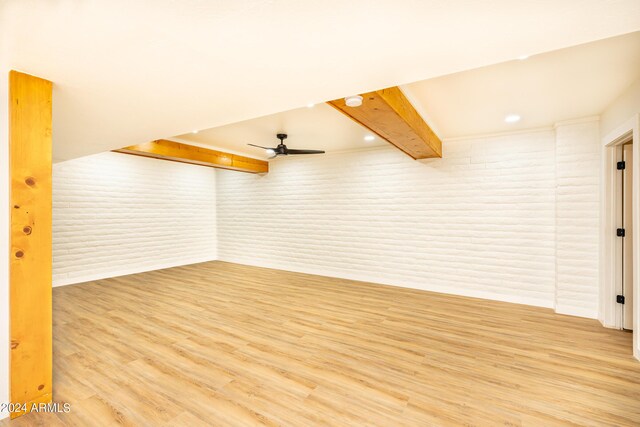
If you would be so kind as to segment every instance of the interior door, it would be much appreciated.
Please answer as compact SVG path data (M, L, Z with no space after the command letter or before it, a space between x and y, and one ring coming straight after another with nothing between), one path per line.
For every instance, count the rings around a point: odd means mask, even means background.
M625 167L623 171L623 197L622 210L623 216L622 225L625 230L625 236L623 239L623 272L622 295L624 295L623 316L623 329L633 330L633 259L632 204L632 200L633 148L633 144L627 144L623 146L623 160L625 163Z

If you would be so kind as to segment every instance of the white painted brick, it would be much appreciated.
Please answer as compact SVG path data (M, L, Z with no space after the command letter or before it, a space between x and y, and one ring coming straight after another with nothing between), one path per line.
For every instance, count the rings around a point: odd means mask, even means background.
M597 304L598 200L598 174L597 123L559 126L556 131L542 131L504 136L448 141L443 146L444 158L414 161L393 148L302 158L286 158L273 161L268 176L255 176L218 170L217 193L219 256L223 260L473 296L560 308L564 312L594 317Z
M55 164L53 170L53 271L54 285L66 284L216 259L216 193L215 170L206 167L163 161L115 153L105 153Z
M229 261L552 307L561 312L596 317L598 291L598 124L592 122L558 126L556 130L451 141L444 143L444 158L413 161L393 148L313 157L277 159L265 177L109 153L63 163L54 166L54 283L67 283L212 259L216 258L216 208L219 257Z
M263 177L236 174L225 171L218 172L218 211L219 257L226 260L426 289L548 306L553 307L555 292L555 133L548 131L505 137L450 141L444 145L445 159L414 161L392 148L309 158L284 158L273 162L270 173Z
M557 204L556 208L557 232L557 246L556 259L557 267L556 290L556 308L557 312L581 315L589 317L597 317L599 289L598 277L599 261L599 196L600 150L598 121L585 123L557 126L556 131Z

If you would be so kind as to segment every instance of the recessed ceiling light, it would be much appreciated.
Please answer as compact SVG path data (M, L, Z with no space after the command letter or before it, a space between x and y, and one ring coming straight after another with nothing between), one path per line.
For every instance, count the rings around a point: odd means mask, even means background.
M521 120L521 116L516 114L510 114L506 116L504 120L507 123L515 123Z
M519 60L525 60L529 58L529 55L522 55L517 58Z
M366 135L364 138L365 141L372 141L376 138L372 135Z
M307 103L307 108L313 108L315 105L316 104L310 103L308 105Z
M200 131L196 130L193 130L192 133L194 134L196 134Z
M355 95L353 96L349 96L345 98L345 102L347 106L352 107L358 107L362 105L363 97L359 95Z

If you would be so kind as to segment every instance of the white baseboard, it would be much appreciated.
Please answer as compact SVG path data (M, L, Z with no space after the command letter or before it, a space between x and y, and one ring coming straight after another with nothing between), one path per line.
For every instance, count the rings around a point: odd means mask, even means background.
M595 310L571 306L567 306L559 305L561 306L556 306L555 311L559 314L568 315L587 318L596 319L598 318L598 314L597 309Z
M60 278L53 280L53 287L63 286L116 277L127 275L140 273L157 270L205 262L214 261L218 258L209 256L207 257L198 258L187 260L183 260L151 265L139 266L132 268L97 273L65 278Z
M491 300L535 306L553 309L553 302L540 299L505 295L482 291L453 289L450 287L430 284L427 282L416 282L392 279L388 279L379 276L348 272L336 270L329 270L311 266L287 265L277 263L243 259L237 259L219 256L217 260L221 261L274 269L278 269L288 271L350 280L367 282L384 285L408 288L440 293Z
M416 283L411 281L388 279L378 276L317 268L312 266L287 265L276 263L243 259L202 257L197 259L186 260L112 271L54 280L53 286L56 287L145 272L217 260L266 268L279 269L287 271L331 277L343 279L368 282L392 286L403 287L448 294L485 299L550 308L553 308L552 302L546 300L498 294L492 292L454 289L444 286L432 285L427 282ZM592 310L570 306L556 306L555 311L559 314L597 319L597 313Z

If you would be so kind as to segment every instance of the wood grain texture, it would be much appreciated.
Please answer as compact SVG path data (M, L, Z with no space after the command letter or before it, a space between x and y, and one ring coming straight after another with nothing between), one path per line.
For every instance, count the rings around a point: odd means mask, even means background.
M70 414L28 414L10 426L34 425L223 426L276 425L295 426L549 426L572 425L595 426L636 426L640 424L640 364L631 357L631 334L601 327L597 321L555 314L548 309L218 262L209 262L54 289L54 400L72 403Z
M172 141L166 140L158 140L149 142L112 151L122 153L173 161L244 172L255 173L267 173L269 169L267 161L260 160L229 153L204 148Z
M9 95L10 197L10 332L11 340L10 363L10 395L13 403L35 403L51 401L52 383L52 238L51 234L52 214L51 162L52 156L52 85L49 81L11 70L9 80ZM24 411L12 412L12 418L21 415Z
M395 146L408 155L415 159L442 157L442 142L420 115L398 87L392 87L376 91L362 94L363 104L359 107L347 107L344 98L326 102L330 105Z

